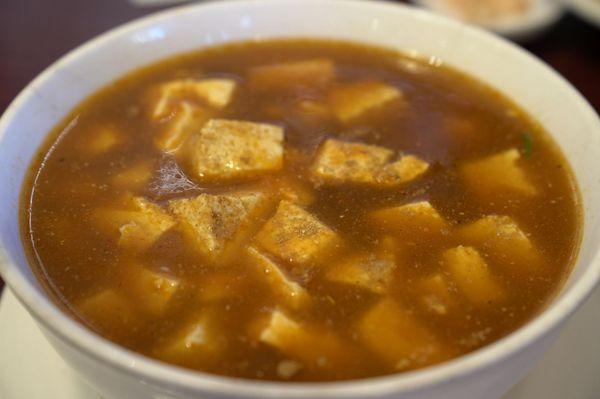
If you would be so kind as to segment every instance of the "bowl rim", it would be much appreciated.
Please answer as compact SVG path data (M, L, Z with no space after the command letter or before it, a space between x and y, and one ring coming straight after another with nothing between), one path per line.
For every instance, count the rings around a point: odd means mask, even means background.
M37 289L17 266L11 262L2 242L0 242L0 273L13 293L41 325L77 351L104 366L140 379L143 383L165 388L176 386L190 392L210 392L238 397L254 396L269 397L277 396L302 397L317 395L321 397L368 397L395 392L410 392L426 387L430 388L465 375L477 373L517 353L556 328L589 296L600 278L600 248L595 249L589 266L569 290L559 297L536 317L507 336L476 351L441 364L413 371L386 376L337 382L301 383L262 381L220 376L203 372L189 370L151 359L108 341L69 317L44 293ZM97 46L128 35L133 32L195 9L223 8L223 11L240 6L260 7L276 3L283 8L288 5L316 6L335 3L345 7L356 7L393 13L412 13L416 18L428 20L452 29L464 30L502 49L513 57L519 57L551 78L577 106L595 129L600 133L600 119L591 106L575 88L545 63L518 47L481 29L406 5L384 1L340 0L333 2L325 0L231 0L226 2L211 1L175 7L142 17L108 30L65 54L49 66L24 88L8 107L0 120L0 138L5 134L19 109L30 101L37 87L50 80L54 71L68 64L73 60L93 53Z

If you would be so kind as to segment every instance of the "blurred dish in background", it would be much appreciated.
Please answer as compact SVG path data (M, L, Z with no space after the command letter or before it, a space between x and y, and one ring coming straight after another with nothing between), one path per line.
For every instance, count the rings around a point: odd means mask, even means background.
M600 0L566 0L569 4L572 11L576 14L588 22L600 28Z
M135 6L142 7L151 7L158 6L173 5L181 3L193 1L191 0L128 0L129 2Z
M528 41L540 35L558 21L564 12L564 5L558 0L413 0L413 3L437 12L471 23L476 24L504 36L517 41Z

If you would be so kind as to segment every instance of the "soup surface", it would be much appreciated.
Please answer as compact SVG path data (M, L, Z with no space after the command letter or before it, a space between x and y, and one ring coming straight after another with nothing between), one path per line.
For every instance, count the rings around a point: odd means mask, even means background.
M383 375L424 367L465 354L507 335L538 313L562 285L578 250L580 223L578 196L569 166L541 127L496 91L443 65L439 59L419 60L392 51L340 42L294 40L239 43L180 56L132 73L89 98L55 129L32 167L21 205L23 238L35 269L53 297L76 319L103 336L130 349L173 364L217 374L256 379L304 381L331 381Z

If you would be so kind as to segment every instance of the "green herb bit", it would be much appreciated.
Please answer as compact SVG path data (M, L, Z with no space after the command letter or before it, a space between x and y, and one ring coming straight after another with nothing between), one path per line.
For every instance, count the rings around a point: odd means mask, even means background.
M526 133L522 133L523 145L523 154L525 158L530 158L533 148L533 140L530 134Z

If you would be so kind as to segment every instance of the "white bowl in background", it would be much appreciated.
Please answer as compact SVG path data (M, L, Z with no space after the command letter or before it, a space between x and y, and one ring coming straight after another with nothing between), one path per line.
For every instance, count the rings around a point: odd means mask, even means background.
M253 0L204 3L168 10L114 29L66 55L36 78L12 103L0 121L0 272L10 288L34 317L47 338L62 357L105 397L138 399L205 398L339 398L484 399L497 398L522 377L555 338L565 320L589 294L600 277L600 179L597 174L600 151L600 120L588 103L561 77L546 65L517 47L488 33L446 18L405 6L384 2L348 0ZM538 120L554 137L570 161L580 186L585 216L583 240L577 264L561 293L544 312L523 327L501 340L472 353L441 365L397 375L345 382L300 384L241 380L181 369L139 355L107 341L71 319L50 300L30 270L19 234L19 196L26 171L49 130L77 104L98 89L133 69L178 53L238 40L275 38L276 37L309 37L344 39L404 50L410 54L431 56L432 63L440 60L486 82L511 98Z
M480 26L505 37L520 42L528 42L537 38L549 29L561 18L564 13L565 8L563 4L563 0L532 0L532 4L527 11L520 15L506 17L491 21L482 22ZM413 3L445 15L460 19L460 14L442 0L412 0ZM478 23L471 21L470 23Z
M597 26L595 27L600 28L600 0L563 0L569 7L573 12L586 21L591 24Z

